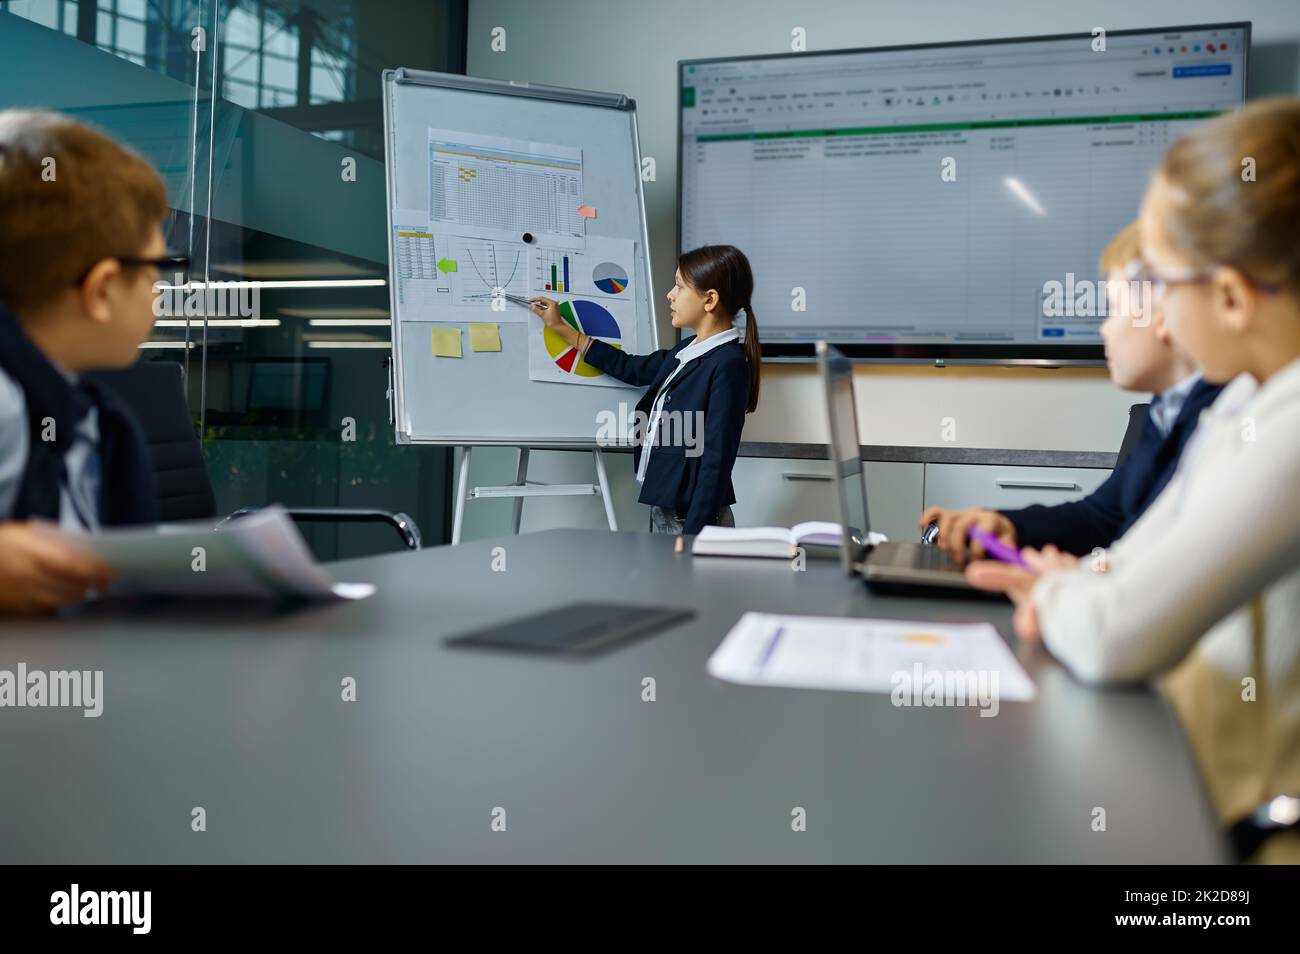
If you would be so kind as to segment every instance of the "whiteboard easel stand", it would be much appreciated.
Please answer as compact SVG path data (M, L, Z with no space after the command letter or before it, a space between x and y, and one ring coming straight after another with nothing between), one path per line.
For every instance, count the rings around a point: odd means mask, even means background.
M516 481L510 485L497 486L469 487L469 473L472 445L461 445L461 460L457 486L451 543L455 545L461 542L465 505L468 500L514 498L512 533L520 534L523 502L526 497L584 496L598 495L602 497L609 529L614 532L618 529L603 454L600 448L592 448L598 484L544 484L527 480L530 447L518 447L519 453Z
M524 141L559 142L582 147L585 204L601 210L594 236L634 242L633 260L628 264L638 351L659 349L654 295L650 294L651 268L635 100L621 94L397 68L382 73L391 329L390 414L395 444L460 447L462 454L453 518L452 543L461 542L466 500L496 497L513 498L513 530L520 530L524 497L602 495L609 529L618 529L602 451L590 428L594 416L606 409L608 395L598 388L549 388L554 382L533 382L528 374L526 339L511 322L500 328L502 341L496 399L473 402L439 399L432 389L428 340L406 346L426 333L427 318L403 318L396 267L395 210L424 209L429 203L428 130L443 127L472 136L499 136L503 128ZM526 480L530 449L592 450L596 466L597 484L546 485ZM520 452L516 482L502 487L470 487L469 464L474 446L516 447ZM476 359L461 368L439 366L439 385L458 395L484 386L486 371ZM517 430L501 431L502 414L524 401L531 410ZM541 400L556 397L553 407L540 414Z

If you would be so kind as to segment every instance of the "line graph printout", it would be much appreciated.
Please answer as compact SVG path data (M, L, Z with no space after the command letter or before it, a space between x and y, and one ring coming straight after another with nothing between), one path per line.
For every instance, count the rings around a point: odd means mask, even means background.
M460 307L491 307L493 299L507 295L528 296L528 251L522 243L496 240L452 234L439 233L440 245L445 256L444 265L450 265L451 304ZM492 320L524 320L529 316L526 309L511 305Z
M563 247L582 248L586 224L577 207L584 202L582 149L563 145L472 134L430 127L428 134L429 212L430 222L485 238L519 241L526 232Z

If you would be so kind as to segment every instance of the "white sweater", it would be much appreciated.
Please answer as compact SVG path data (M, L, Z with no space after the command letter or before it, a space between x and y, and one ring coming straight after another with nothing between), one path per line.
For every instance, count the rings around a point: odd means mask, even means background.
M1088 557L1075 570L1044 576L1032 593L1046 645L1076 676L1091 682L1131 682L1170 672L1162 685L1185 726L1222 820L1233 822L1274 794L1300 794L1300 359L1275 373L1262 388L1246 374L1235 379L1203 415L1174 478L1143 516L1106 555L1106 572L1095 572Z

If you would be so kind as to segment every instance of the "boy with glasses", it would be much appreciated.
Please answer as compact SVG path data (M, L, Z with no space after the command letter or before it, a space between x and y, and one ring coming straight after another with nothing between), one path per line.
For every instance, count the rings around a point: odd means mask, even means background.
M982 546L966 539L970 527L979 527L1011 546L1039 548L1050 544L1070 554L1087 555L1116 541L1135 523L1168 483L1203 410L1212 405L1222 386L1205 382L1192 361L1172 343L1159 306L1159 280L1147 274L1141 262L1137 222L1126 227L1102 253L1100 264L1105 278L1108 301L1107 317L1100 329L1111 379L1123 389L1154 394L1136 446L1099 488L1082 500L1050 506L1038 505L1012 510L926 508L919 521L923 529L937 523L936 544L945 548L957 560L984 555Z
M0 111L0 612L39 612L76 602L108 581L108 568L93 558L70 552L39 531L33 520L89 531L105 526L155 523L158 517L152 462L138 425L114 395L81 379L83 371L130 366L153 325L153 286L164 268L175 270L178 260L166 258L161 226L168 209L165 188L156 171L141 157L97 131L58 114L17 110Z

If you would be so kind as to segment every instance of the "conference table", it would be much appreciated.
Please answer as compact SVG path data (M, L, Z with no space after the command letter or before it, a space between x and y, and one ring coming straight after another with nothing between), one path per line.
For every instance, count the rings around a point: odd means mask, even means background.
M298 606L248 604L97 606L63 619L0 622L0 670L103 670L103 712L94 719L75 708L0 708L0 861L45 863L426 862L1222 862L1230 859L1181 730L1165 701L1147 687L1100 691L1077 682L1039 646L1015 640L1008 603L872 595L834 562L704 558L674 552L674 538L643 533L554 530L330 564L338 580L375 582L378 592L366 600ZM744 611L994 623L1038 686L1033 702L1003 702L992 719L969 707L896 707L887 694L743 686L710 677L705 661ZM697 613L690 621L589 659L452 648L447 638L531 613L584 600L686 607Z

